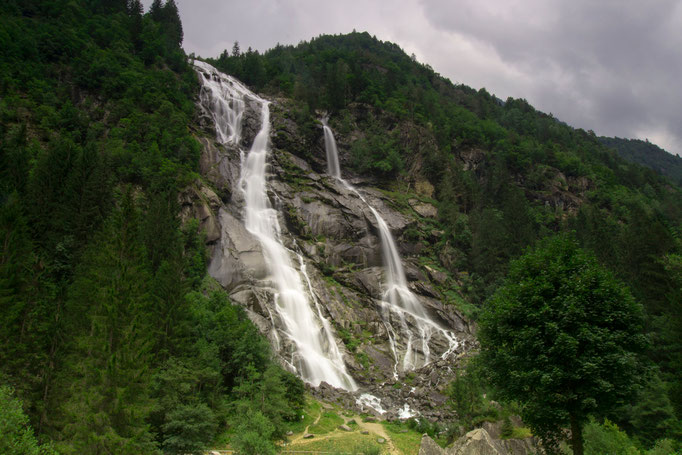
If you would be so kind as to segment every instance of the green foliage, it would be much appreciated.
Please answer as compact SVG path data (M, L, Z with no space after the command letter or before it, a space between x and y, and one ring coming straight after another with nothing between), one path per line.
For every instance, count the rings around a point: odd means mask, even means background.
M581 450L580 429L590 415L601 416L631 397L640 371L637 355L645 346L642 330L642 310L625 287L591 257L577 247L576 242L567 236L558 236L547 240L512 264L505 283L490 300L480 319L479 339L481 343L480 361L492 383L506 399L519 401L522 405L522 416L534 433L542 438L550 451L565 425L572 425L574 453Z
M0 388L0 436L0 453L8 455L48 455L55 454L51 447L39 444L29 423L29 419L22 409L22 405L20 400L14 397L13 391L9 386L2 385Z
M231 445L239 455L272 455L276 453L276 449L271 440L275 430L271 422L259 411L250 410L243 414L239 417L235 432L235 436L231 439Z
M213 413L209 407L202 403L194 405L183 405L176 408L168 414L162 429L165 436L162 444L165 453L175 454L200 453L209 448L208 444L212 440L206 436L215 434L216 430L216 423Z
M509 438L513 437L514 429L514 428L509 417L506 417L503 422L503 424L501 430L501 437L504 438Z
M632 455L639 455L639 451L629 438L626 433L619 429L618 426L606 419L602 425L592 420L584 427L585 447L585 455L591 455L613 454Z
M344 423L344 419L335 412L326 411L322 413L318 422L309 428L309 432L315 434L321 434L328 433L335 430Z
M645 141L633 139L627 139L615 137L611 138L607 137L599 137L601 143L616 150L618 155L631 162L641 164L650 168L660 174L667 176L673 181L678 184L682 184L682 158L676 155L671 154L647 140Z
M0 8L0 43L4 52L0 68L0 290L0 376L16 389L26 405L27 415L42 440L54 440L61 453L183 453L204 451L233 418L239 400L256 399L242 390L243 384L255 384L268 424L281 431L281 422L302 407L303 383L273 365L269 348L245 315L220 292L198 292L204 283L207 250L196 219L180 226L177 192L196 181L200 148L189 127L195 108L196 77L181 48L182 28L175 0L155 1L146 15L139 0L102 2L56 0L49 2L10 2ZM37 453L38 447L29 440L22 453ZM24 416L19 425L29 428Z

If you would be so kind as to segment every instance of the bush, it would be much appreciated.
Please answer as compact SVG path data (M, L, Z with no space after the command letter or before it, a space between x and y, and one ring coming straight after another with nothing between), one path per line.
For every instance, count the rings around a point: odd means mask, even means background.
M619 429L617 425L606 419L602 425L592 420L584 427L585 455L601 455L608 454L631 455L636 455L640 453L635 446L626 433Z

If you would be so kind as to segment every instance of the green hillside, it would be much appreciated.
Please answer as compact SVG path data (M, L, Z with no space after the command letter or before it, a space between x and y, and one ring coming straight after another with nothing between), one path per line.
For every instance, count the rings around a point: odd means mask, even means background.
M661 175L666 176L679 185L682 185L682 158L676 155L669 153L651 142L634 139L627 139L615 137L599 137L600 142L610 148L614 149L621 157L630 162L637 163L650 168Z
M0 417L11 416L13 434L25 434L28 448L9 453L117 454L196 453L230 439L232 446L246 453L271 453L299 419L304 405L304 383L280 367L267 343L239 306L232 306L222 289L206 274L207 253L197 219L181 224L178 194L198 182L202 132L197 122L198 81L181 46L184 33L174 0L156 1L146 14L138 0L8 0L0 6L0 338ZM364 32L321 37L293 46L278 46L263 54L233 49L210 61L265 95L280 99L303 136L289 151L314 162L313 150L320 145L319 113L327 111L353 173L372 180L399 207L416 192L438 206L433 239L416 230L405 234L424 245L423 259L457 277L457 285L445 290L473 320L505 278L509 263L544 237L568 231L607 268L628 285L646 311L647 353L641 360L648 372L638 397L610 417L645 449L661 438L682 440L682 190L650 169L623 159L591 132L572 128L518 99L500 100L485 91L454 84L404 53L397 45L380 41Z

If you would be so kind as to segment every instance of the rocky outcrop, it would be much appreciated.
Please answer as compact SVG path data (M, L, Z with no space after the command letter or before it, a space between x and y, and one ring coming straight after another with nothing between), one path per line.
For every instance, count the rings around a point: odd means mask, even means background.
M221 201L215 192L200 181L198 181L181 192L178 199L181 207L180 214L181 221L185 224L190 219L197 219L200 223L200 228L205 234L206 243L212 244L219 240L221 235L220 230L220 225L216 215L221 206Z
M476 429L468 433L456 441L453 446L447 449L446 454L449 455L508 455L505 449L498 440L493 439L484 429Z
M419 455L529 455L537 453L538 449L531 438L521 439L504 439L502 440L494 438L483 428L479 428L471 431L457 440L453 445L445 449L441 448L427 435L423 435L420 447Z

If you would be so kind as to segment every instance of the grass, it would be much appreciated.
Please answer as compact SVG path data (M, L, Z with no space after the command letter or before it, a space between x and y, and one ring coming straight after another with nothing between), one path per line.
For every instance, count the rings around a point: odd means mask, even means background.
M340 425L344 423L344 419L334 412L330 411L325 411L318 422L309 428L308 432L314 434L321 434L328 433L337 429Z
M325 409L322 404L313 398L308 396L306 402L302 420L291 425L289 429L300 435L309 424L308 433L316 435L311 439L299 439L295 444L287 445L284 450L297 451L312 451L329 452L333 454L357 454L372 455L389 454L389 444L377 444L378 435L369 427L370 434L362 434L360 430L365 429L360 421L362 416L336 406L332 409ZM418 453L421 440L421 433L400 422L390 423L379 421L397 452L403 455L414 455ZM349 432L337 428L347 420L346 424L354 430ZM319 420L315 425L311 423L319 416Z
M409 428L406 424L397 422L393 423L383 422L382 423L397 450L404 454L418 454L422 436L422 435L414 430Z
M344 433L337 436L318 440L312 439L303 441L287 447L287 450L297 451L298 450L328 452L334 452L346 454L354 454L377 455L388 452L384 449L386 445L382 446L376 443L376 435L364 435L357 433ZM408 453L415 455L418 451Z
M312 424L321 411L321 404L317 401L307 396L303 412L303 419L295 422L291 422L287 427L287 429L296 433L303 432L307 426Z
M529 428L523 427L514 427L512 433L511 438L518 439L523 439L528 438L532 436L532 434Z

